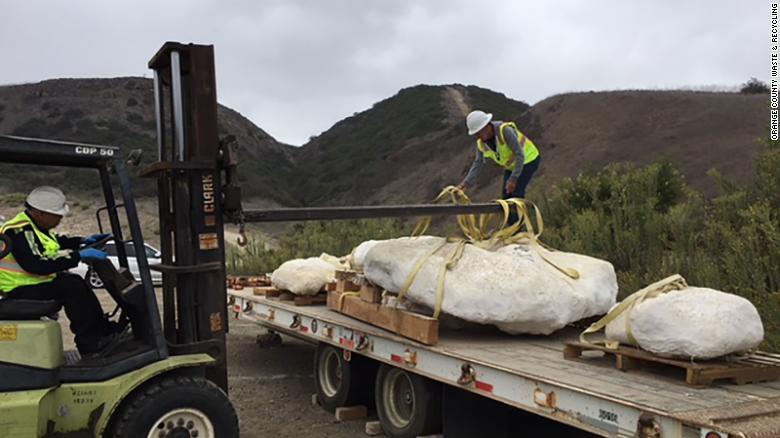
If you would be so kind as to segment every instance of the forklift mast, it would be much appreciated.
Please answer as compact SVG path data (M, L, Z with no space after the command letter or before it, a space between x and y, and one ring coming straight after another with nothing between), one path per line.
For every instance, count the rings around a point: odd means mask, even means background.
M162 264L154 267L163 273L163 331L172 353L206 352L217 360L216 366L208 368L205 376L227 391L227 376L225 338L228 325L226 302L225 257L223 223L223 190L220 165L230 153L223 151L218 136L216 87L213 46L166 42L148 63L153 72L157 127L158 161L143 170L142 175L157 177Z

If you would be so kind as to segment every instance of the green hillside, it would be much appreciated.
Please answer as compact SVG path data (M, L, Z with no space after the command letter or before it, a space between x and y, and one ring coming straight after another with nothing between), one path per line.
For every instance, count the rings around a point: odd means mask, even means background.
M144 151L142 166L155 161L157 156L156 127L154 112L153 81L143 78L116 78L112 79L61 79L29 84L0 87L0 133L13 135L119 146L125 150L140 149ZM289 177L293 167L292 156L294 148L279 143L234 110L220 106L218 112L220 135L233 134L238 138L240 147L240 178L247 196L268 198L283 202L288 200ZM68 169L51 169L44 172L38 167L0 165L0 185L6 192L25 192L32 186L46 183L60 185L67 190L89 193L93 188L95 181L92 171ZM153 196L156 189L154 180L136 178L134 182L136 192L142 196Z
M297 159L297 172L302 176L300 182L301 203L317 205L348 203L419 202L431 197L441 185L454 181L463 166L452 162L452 158L470 150L471 141L464 133L464 115L449 98L448 88L455 89L474 108L489 108L497 117L516 118L528 108L527 104L509 99L501 94L476 87L420 85L403 89L394 96L377 103L370 109L343 120L302 147Z

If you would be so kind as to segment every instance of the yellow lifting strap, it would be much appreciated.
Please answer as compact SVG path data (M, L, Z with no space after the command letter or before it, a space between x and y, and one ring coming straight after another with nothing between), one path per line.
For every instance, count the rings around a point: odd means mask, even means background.
M625 323L627 336L630 344L637 346L639 345L633 335L631 327L631 311L645 300L657 297L668 292L687 288L688 286L684 278L680 274L675 274L652 284L634 293L625 299L599 320L590 325L586 330L581 333L580 338L580 342L591 344L602 344L608 348L616 350L619 346L619 342L614 340L606 340L602 342L592 342L587 339L587 336L600 331L622 314L625 313Z
M398 303L405 297L415 280L418 274L429 258L441 250L449 243L456 243L455 247L440 269L437 281L436 300L433 317L438 318L443 303L445 278L446 272L454 268L464 253L467 243L489 251L495 250L506 245L530 241L531 248L536 250L543 260L571 279L579 279L579 273L574 269L558 266L538 249L544 245L538 240L543 230L543 222L541 212L533 203L524 199L512 198L494 201L502 207L503 213L501 220L495 221L500 215L492 214L481 214L478 218L475 214L457 215L457 223L465 237L449 237L418 260L398 295ZM432 202L437 203L448 198L452 204L470 204L470 199L463 191L454 186L447 186ZM432 217L425 217L418 222L412 233L412 237L419 237L427 231L431 224ZM535 231L528 208L533 206L538 230ZM513 207L519 220L511 225L507 226Z
M339 311L339 312L343 312L344 300L346 297L351 296L355 296L355 297L359 296L359 292L343 292L339 297L337 303L337 307Z

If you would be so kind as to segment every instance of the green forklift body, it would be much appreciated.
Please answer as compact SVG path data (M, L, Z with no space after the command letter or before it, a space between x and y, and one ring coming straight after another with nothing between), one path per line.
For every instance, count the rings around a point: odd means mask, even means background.
M50 370L63 366L63 344L60 324L54 321L33 320L35 321L0 321L0 360L7 363Z
M0 437L9 438L54 437L102 437L111 418L123 400L136 389L153 378L181 368L207 366L216 362L211 356L204 354L194 354L170 357L125 374L101 382L69 383L56 387L41 389L0 393Z

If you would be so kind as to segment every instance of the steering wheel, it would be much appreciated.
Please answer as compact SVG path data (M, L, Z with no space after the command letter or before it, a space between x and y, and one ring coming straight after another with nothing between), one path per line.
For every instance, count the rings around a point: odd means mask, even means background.
M104 237L92 243L81 246L81 249L93 248L97 248L101 247L106 243L114 238L112 234L109 234Z
M10 253L12 249L12 240L8 236L4 234L0 234L0 259L1 259Z

